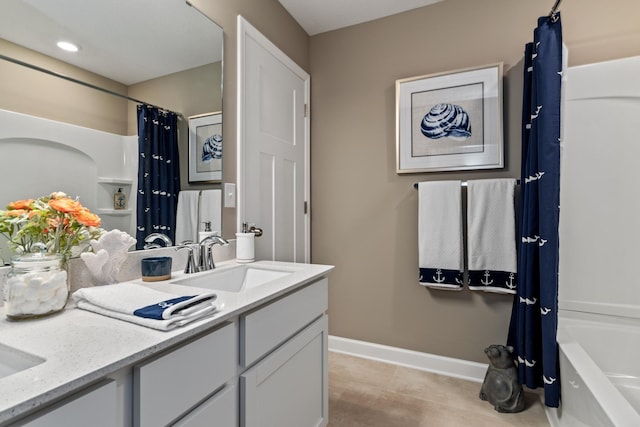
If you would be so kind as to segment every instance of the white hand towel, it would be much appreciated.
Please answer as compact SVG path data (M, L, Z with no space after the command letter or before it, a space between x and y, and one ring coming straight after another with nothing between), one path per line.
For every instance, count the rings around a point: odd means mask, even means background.
M176 216L176 223L175 244L179 244L188 240L196 243L198 236L198 215L200 195L200 191L180 191L178 195L178 200Z
M125 284L117 284L78 289L72 296L78 308L148 327L161 330L169 330L189 323L202 318L215 312L216 308L213 303L217 297L215 293L205 293L197 295L179 296L156 290L137 284L129 283Z
M207 221L211 223L211 227L212 232L216 232L220 235L222 235L221 224L221 189L215 189L213 190L203 190L202 193L200 203L200 218L199 220L201 224ZM205 230L201 226L200 230Z
M433 182L420 182L418 186L419 202L419 216L418 225L420 284L426 287L451 290L461 290L463 283L462 213L461 206L461 181L437 181Z
M515 179L488 179L469 181L467 191L468 210L467 208L469 289L500 293L515 294L517 285L517 265L515 227L515 212L514 203Z

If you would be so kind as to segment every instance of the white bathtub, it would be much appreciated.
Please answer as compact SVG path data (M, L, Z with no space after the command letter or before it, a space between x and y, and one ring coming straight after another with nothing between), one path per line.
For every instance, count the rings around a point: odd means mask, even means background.
M556 410L550 409L547 414L552 425L557 426L613 426L617 427L640 426L640 320L636 319L561 311L557 339L559 346L561 385L561 407Z

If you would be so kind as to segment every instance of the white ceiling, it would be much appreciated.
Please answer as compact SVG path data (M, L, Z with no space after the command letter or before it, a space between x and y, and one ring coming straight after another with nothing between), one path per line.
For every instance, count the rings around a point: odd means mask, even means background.
M155 0L114 0L98 1L76 0L2 0L0 19L0 37L36 51L91 71L127 85L218 61L222 58L222 29L183 0L164 0L160 3ZM74 54L62 51L55 46L62 37L80 44L81 50Z
M0 38L5 39L128 85L221 60L222 53L222 29L192 7L187 7L184 0L119 0L96 1L78 0L2 0L0 19ZM436 3L443 0L278 0L310 36L365 22ZM62 37L80 42L81 50L76 55L61 51L54 44Z
M283 6L303 28L309 35L313 35L381 18L439 2L444 0L278 0Z

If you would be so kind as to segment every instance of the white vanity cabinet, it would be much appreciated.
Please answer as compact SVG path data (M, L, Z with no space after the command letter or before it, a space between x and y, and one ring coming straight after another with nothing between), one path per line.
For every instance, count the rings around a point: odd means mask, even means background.
M206 417L210 415L209 424L214 420L217 427L237 426L237 392L235 392L237 379L238 343L237 323L233 322L221 327L178 348L137 366L133 370L133 404L134 426L153 427L168 425L175 422L181 422L183 426L195 426Z
M88 365L77 370L90 373L91 378L68 374L60 375L64 380L60 382L67 392L57 390L53 397L43 393L14 407L14 415L9 414L10 407L0 407L0 425L39 427L77 426L116 427L176 426L181 427L324 427L328 421L328 363L327 359L328 331L328 283L326 267L308 266L310 272L294 281L279 283L269 292L259 288L237 297L227 296L229 309L225 317L162 336L156 333L152 335L142 328L138 331L116 320L102 316L89 319L97 326L107 328L122 328L125 333L141 333L144 342L134 350L126 351L119 350L106 355L114 342L112 332L102 344L99 336L90 335L99 351L93 348L82 358ZM30 339L42 336L41 328L52 333L65 326L82 338L82 330L75 326L93 314L78 310L72 310L57 318L58 324L40 326ZM66 353L54 342L54 349L49 352L41 350L54 366ZM25 383L48 372L48 360L19 382ZM2 384L10 384L7 376ZM6 386L12 392L16 387Z
M134 426L150 426L173 425L183 427L217 426L270 427L314 427L327 425L328 405L327 332L328 280L324 278L242 315L232 323L133 368Z
M325 426L328 421L328 386L327 345L328 321L325 313L328 307L328 279L323 279L256 310L240 317L240 351L241 365L246 369L240 376L240 426L245 427L306 427Z

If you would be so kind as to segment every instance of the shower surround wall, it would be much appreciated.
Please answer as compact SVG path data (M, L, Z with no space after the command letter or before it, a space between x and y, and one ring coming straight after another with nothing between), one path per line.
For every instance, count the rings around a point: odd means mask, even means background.
M639 182L637 174L640 151L638 120L640 116L640 86L637 79L640 72L640 56L614 61L586 65L569 69L566 97L566 123L562 156L561 193L561 238L560 279L563 283L558 294L562 309L636 318L640 319L640 293L638 267L640 256L640 213Z
M55 191L62 191L73 197L80 197L81 203L102 218L103 227L110 229L116 228L135 235L135 217L136 197L129 197L126 211L113 212L113 193L121 186L128 196L135 195L137 184L137 136L123 136L4 110L0 111L0 179L3 184L0 201L1 208L11 201L43 196ZM0 251L0 256L6 260L10 259L10 253L4 251L4 243Z
M638 140L637 119L640 115L640 84L637 77L640 72L640 56L570 68L567 78L562 161L560 215L559 313L558 338L560 355L562 406L558 411L548 410L553 425L626 426L640 425L640 370L636 359L640 350L640 293L637 264L640 257L640 201L638 195L637 163L640 156Z

